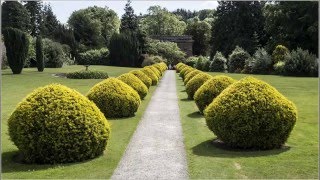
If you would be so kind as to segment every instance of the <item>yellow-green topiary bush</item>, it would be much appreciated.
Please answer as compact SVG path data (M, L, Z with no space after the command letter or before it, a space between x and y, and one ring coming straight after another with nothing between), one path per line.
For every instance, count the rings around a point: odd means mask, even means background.
M182 63L178 63L176 67L176 72L179 73L180 73L183 68L187 67L187 65Z
M160 64L159 63L157 64L151 65L154 67L159 71L161 76L162 76L164 71L163 70Z
M110 127L108 122L105 117L95 104L78 92L62 85L56 84L51 84L37 89L27 96L16 108L8 120L9 135L11 139L21 152L24 161L28 163L65 163L82 161L96 157L102 154L106 147L110 132Z
M212 76L206 73L199 73L186 84L186 91L188 95L189 100L190 99L193 99L194 97L195 92L208 80L211 78L212 78Z
M135 70L128 72L133 74L143 82L147 87L148 89L152 84L152 79L147 76L146 74L139 70Z
M166 71L168 67L167 67L166 63L162 62L158 64L162 65L161 66L163 70L163 72Z
M185 86L189 81L190 80L198 74L202 72L202 71L196 69L192 69L194 70L192 71L186 75L185 74L184 82Z
M120 80L116 78L109 78L97 84L88 91L87 97L95 103L100 109L106 117L128 117L134 115L138 108L141 102L139 95L135 90L125 83Z
M145 99L144 98L147 94L148 93L148 89L146 85L138 78L134 75L130 73L124 73L118 77L118 79L124 82L130 86L135 90L137 91L141 99Z
M193 71L197 69L194 68L190 68L186 70L183 77L182 76L183 81L187 75Z
M154 86L155 84L156 86L159 80L155 73L149 68L144 68L140 70L147 75L152 81L152 85Z
M156 75L159 80L161 76L161 73L157 70L158 69L152 66L147 66L143 68L148 68L152 70L155 75Z
M185 67L182 69L181 68L180 74L180 78L181 76L183 80L184 79L185 73L187 73L185 72L195 69L189 66L187 66Z
M195 92L194 97L195 102L198 107L200 112L202 113L205 108L226 88L230 85L237 81L232 78L227 76L222 75L218 75L213 77L207 81Z
M251 77L246 77L231 85L223 91L213 101L205 110L204 112L207 125L214 133L218 138L231 147L265 149L279 148L286 142L294 126L297 119L297 110L294 104L281 94L275 88L264 82Z

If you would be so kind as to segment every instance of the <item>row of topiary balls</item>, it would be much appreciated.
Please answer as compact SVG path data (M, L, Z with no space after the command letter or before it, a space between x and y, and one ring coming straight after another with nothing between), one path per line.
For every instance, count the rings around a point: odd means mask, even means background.
M265 82L252 77L246 77L238 81L223 75L212 76L180 62L175 68L182 78L186 87L186 91L190 99L194 99L199 111L204 114L208 128L216 135L218 139L227 145L234 148L253 149L267 149L280 148L287 140L294 126L297 119L297 111L296 106L273 87Z
M23 161L27 163L64 163L81 161L93 158L103 153L107 145L111 129L106 117L125 117L134 115L140 105L141 101L148 93L148 88L152 85L156 85L167 67L165 63L159 63L144 68L140 70L136 70L123 74L116 78L109 78L97 84L89 90L87 97L74 90L59 84L53 84L38 88L26 97L17 107L8 120L9 135L14 144L18 147L23 157Z

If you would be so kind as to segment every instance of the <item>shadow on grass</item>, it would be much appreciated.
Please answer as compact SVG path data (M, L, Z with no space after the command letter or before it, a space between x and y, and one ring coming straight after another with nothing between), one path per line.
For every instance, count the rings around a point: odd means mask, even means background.
M212 140L208 140L197 145L192 148L193 153L200 156L216 157L227 158L248 157L249 157L270 156L279 154L287 151L291 149L287 146L283 146L283 147L279 149L267 150L263 150L243 149L235 149L225 145L223 142L219 141L216 139Z
M182 98L184 99L180 99L180 101L194 101L188 98Z
M69 166L86 163L101 157L101 156L95 157L97 158L87 160L80 162L71 163L57 164L31 164L25 163L23 162L21 154L20 155L19 151L13 151L9 152L6 152L2 153L2 160L1 164L2 168L2 173L21 172L36 171L50 169L48 168L63 167Z
M195 111L195 112L188 114L187 116L191 118L202 118L203 117L202 113L201 115L199 111Z
M179 91L181 92L186 92L185 88L184 90Z

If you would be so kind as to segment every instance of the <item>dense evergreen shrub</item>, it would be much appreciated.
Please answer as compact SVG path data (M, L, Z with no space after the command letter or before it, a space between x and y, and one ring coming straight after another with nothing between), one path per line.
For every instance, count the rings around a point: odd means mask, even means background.
M65 163L82 161L96 157L102 154L106 147L110 132L110 127L108 122L97 106L81 94L76 91L62 85L56 84L52 84L47 86L36 89L21 102L12 114L8 120L9 134L11 139L23 155L23 160L28 163Z
M20 74L22 71L27 56L29 43L26 33L18 29L12 28L6 28L2 31L4 38L4 43L6 47L6 53L8 61L9 66L14 74Z
M99 49L94 49L86 51L82 53L79 53L77 60L77 63L81 65L109 65L109 60L108 56L109 54L109 50L106 48L103 48Z
M187 74L184 79L184 84L186 85L189 81L190 80L198 74L203 72L202 71L195 69L194 70Z
M277 63L273 65L273 68L275 73L280 75L284 74L284 70L285 62L283 61L278 61Z
M146 55L141 65L143 67L155 64L158 63L165 62L167 61L160 56Z
M135 91L137 91L141 99L145 99L144 98L147 94L148 93L148 89L146 85L138 78L133 74L129 73L125 73L121 75L117 78L132 87Z
M209 58L204 58L202 62L202 71L209 72L210 68L211 60L210 62Z
M133 74L143 82L146 86L148 89L152 84L152 79L147 76L146 74L139 70L135 70L128 72Z
M223 55L221 52L217 51L213 58L209 67L209 71L214 72L225 72L227 69L227 60Z
M258 74L267 74L271 72L272 70L272 62L271 57L264 48L259 48L255 53L253 56L252 60L253 60L250 64L251 73Z
M43 44L44 56L45 63L45 67L50 68L61 68L64 64L66 65L73 64L73 62L64 51L63 47L60 43L56 42L53 41L47 38L45 38L42 40Z
M87 97L97 105L106 117L126 117L133 116L137 110L141 102L139 95L134 89L125 83L120 80L116 78L109 78L92 87L88 92Z
M237 82L234 83L220 93L205 110L204 112L207 125L214 133L218 138L231 147L248 148L267 149L278 148L286 142L294 126L297 119L297 110L294 104L281 94L275 88L264 82L251 77L246 77Z
M232 73L237 73L241 72L244 68L245 64L245 62L249 57L250 59L250 54L248 53L240 47L238 45L229 56L228 63L228 71Z
M8 66L8 62L6 54L6 47L5 47L2 35L1 34L0 48L1 52L0 50L1 55L0 53L1 57L0 55L1 59L1 69L7 69L9 65Z
M186 91L188 95L189 100L190 99L194 99L194 95L197 90L208 80L211 78L212 78L212 76L206 73L200 73L198 74L190 80L189 81L186 85Z
M187 58L185 62L186 65L193 67L195 67L196 61L197 63L198 58L194 56L191 56Z
M284 47L286 46L281 45L277 45L273 52L272 53L272 60L273 64L275 64L280 61L284 61L285 59L285 55L288 53L290 53L288 49L289 48Z
M152 86L157 85L159 80L156 74L149 68L144 68L140 70L147 75L152 81Z
M203 111L219 94L226 88L233 83L236 82L233 78L226 76L222 75L218 75L213 77L207 81L195 92L194 97L195 102L198 107L200 112L203 113Z
M109 73L99 71L83 70L82 71L78 71L69 73L67 73L66 77L72 79L105 79L109 77L108 74Z
M42 40L41 36L38 36L36 40L36 54L37 68L39 72L42 72L44 69L44 60L43 47Z
M306 50L302 50L301 48L297 48L297 50L293 50L291 53L287 53L285 56L284 74L286 75L299 76L318 76L318 64L317 59L315 55L308 52L310 51Z

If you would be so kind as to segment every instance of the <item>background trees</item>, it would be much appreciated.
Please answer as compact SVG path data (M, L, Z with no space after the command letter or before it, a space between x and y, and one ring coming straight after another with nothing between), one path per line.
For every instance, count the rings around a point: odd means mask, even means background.
M30 30L30 16L28 10L20 3L16 1L6 1L2 3L2 15L1 19L2 25L2 29L4 29L8 27L16 28L21 30L25 32L29 32Z

